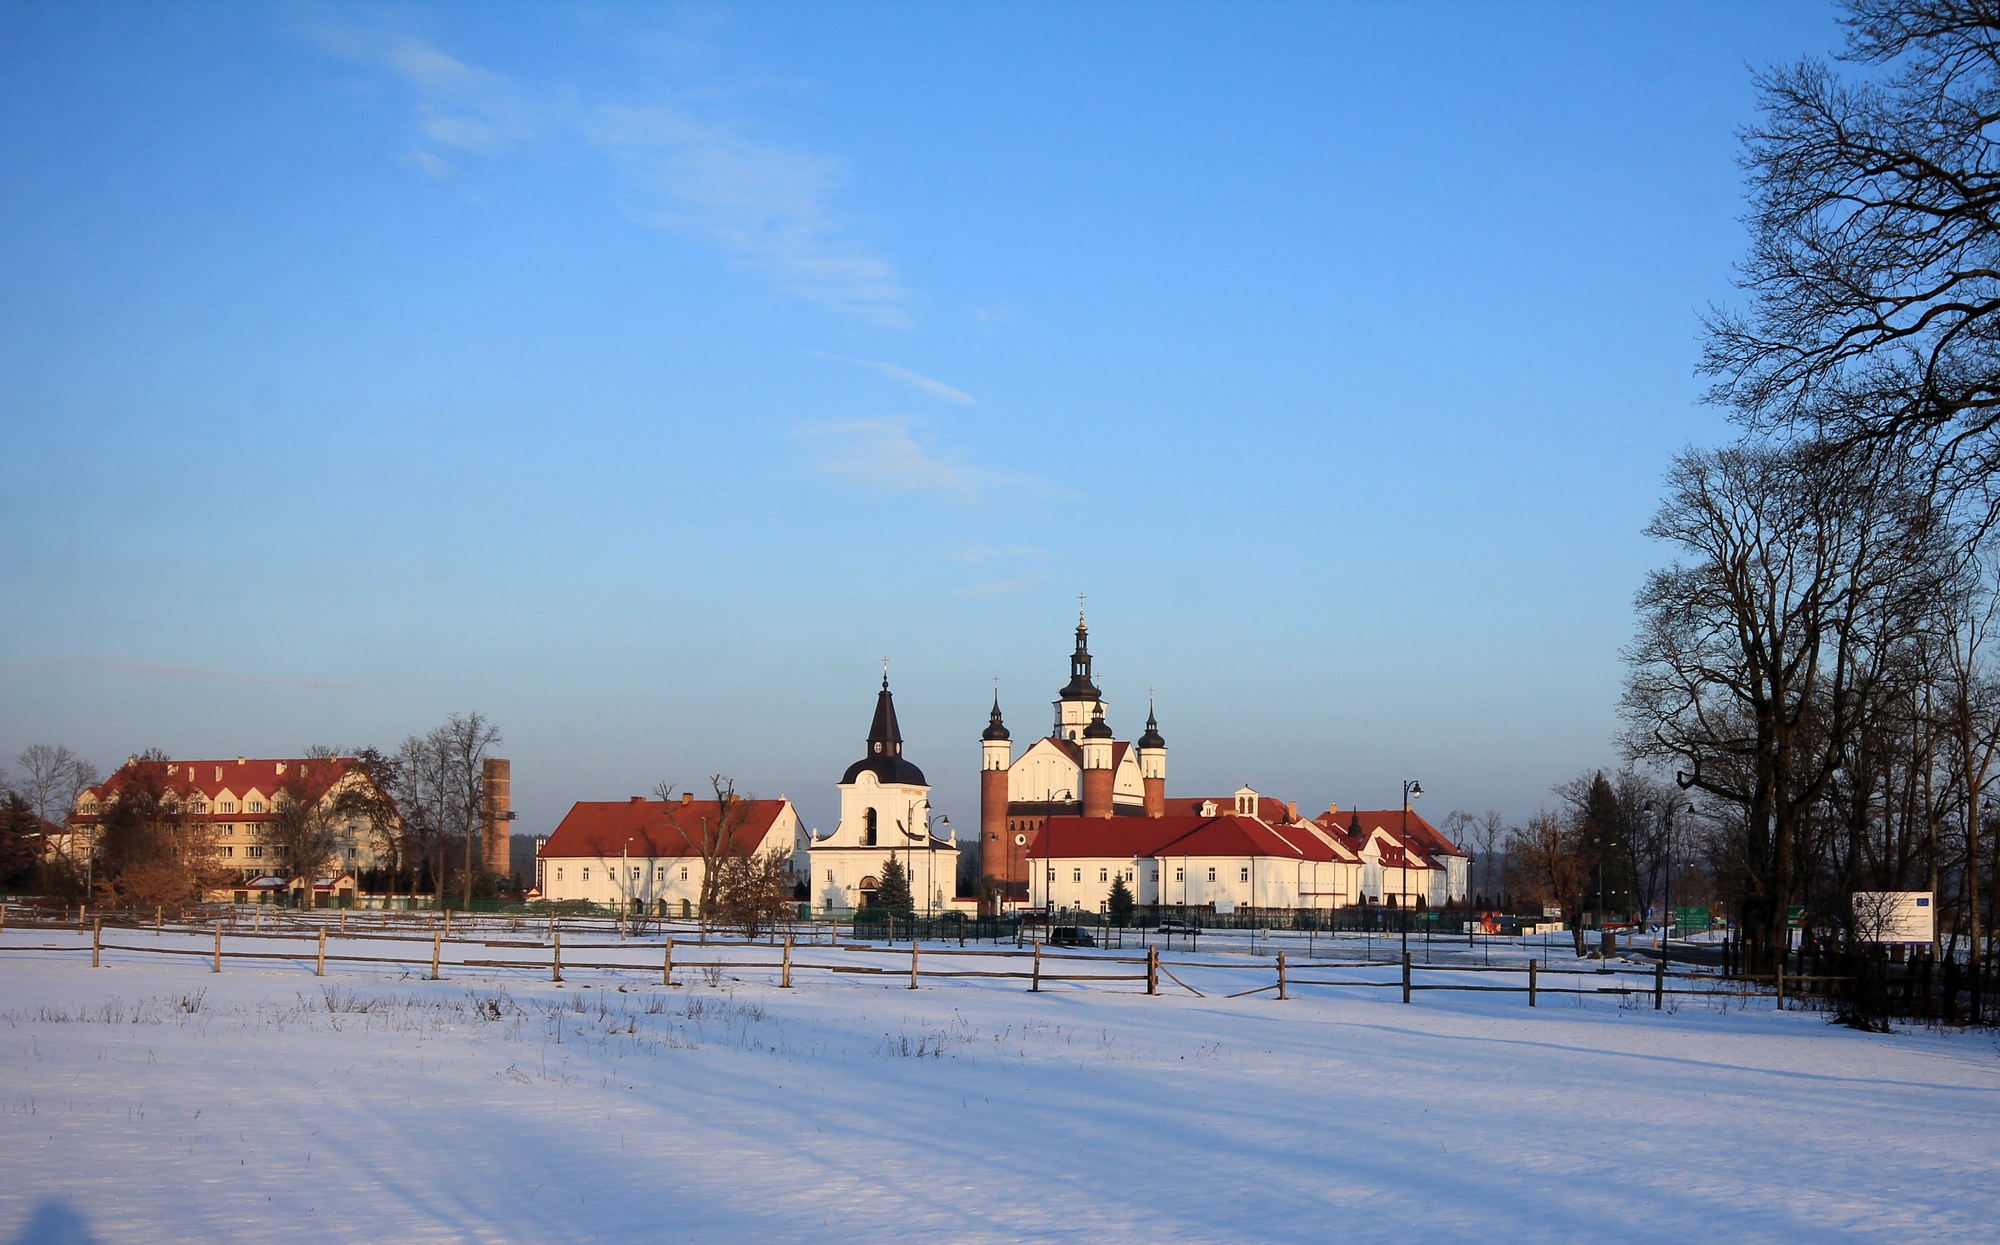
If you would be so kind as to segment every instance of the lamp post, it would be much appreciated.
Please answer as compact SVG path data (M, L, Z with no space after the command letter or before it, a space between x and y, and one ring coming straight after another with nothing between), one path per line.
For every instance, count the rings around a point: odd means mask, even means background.
M1404 780L1403 785L1402 826L1402 840L1399 846L1402 853L1402 880L1399 885L1399 904L1404 909L1399 913L1401 930L1401 948L1406 961L1408 954L1407 866L1408 846L1408 820L1412 800L1424 794L1418 780Z

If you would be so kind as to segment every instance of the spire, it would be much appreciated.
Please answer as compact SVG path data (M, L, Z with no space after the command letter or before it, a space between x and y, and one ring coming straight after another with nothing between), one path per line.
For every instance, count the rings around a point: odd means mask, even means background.
M996 688L993 706L990 713L988 726L982 734L982 739L991 741L996 740L1002 741L1010 739L1010 733L1003 723L1002 714L998 701Z
M1109 739L1113 738L1113 732L1105 720L1103 707L1100 702L1095 709L1091 723L1085 728L1083 735L1085 739Z
M868 738L868 752L870 756L898 756L901 752L902 739L885 670L883 681Z
M1135 746L1141 749L1166 749L1166 743L1159 733L1153 710L1152 702L1149 698L1149 712L1145 731L1136 742Z
M1071 659L1071 676L1069 682L1060 692L1061 699L1071 701L1101 699L1101 693L1093 682L1091 669L1092 659L1087 647L1088 630L1081 610L1075 636L1076 646Z

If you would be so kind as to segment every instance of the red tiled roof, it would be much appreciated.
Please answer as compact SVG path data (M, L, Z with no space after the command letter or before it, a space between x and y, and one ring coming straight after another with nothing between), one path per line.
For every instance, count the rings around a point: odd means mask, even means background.
M1411 847L1428 855L1463 856L1467 854L1429 823L1412 808L1408 814L1408 835ZM1343 831L1351 822L1352 818L1358 815L1364 830L1383 829L1393 836L1400 837L1404 819L1404 809L1343 811L1334 815Z
M1204 800L1213 800L1219 813L1226 813L1235 811L1235 795L1191 798L1184 797L1172 797L1165 802L1168 812L1186 812L1197 815ZM1256 816L1268 823L1275 825L1286 821L1289 815L1288 805L1284 802L1268 796L1259 795Z
M1171 815L1158 818L1105 818L1051 817L1029 843L1029 858L1135 858L1182 855L1221 856L1266 856L1323 861L1335 859L1331 848L1312 834L1297 829L1288 834L1253 819L1223 812L1214 817Z
M256 789L268 800L287 784L297 780L302 767L311 767L316 786L330 787L358 763L353 757L329 758L256 758L128 763L98 785L80 793L103 800L117 793L137 774L137 764L157 769L165 787L183 798L194 792L211 799L226 790L239 798ZM253 819L260 816L241 809L232 813L208 813L210 819L236 820ZM94 814L71 814L69 821L94 822L98 817Z
M617 802L577 802L541 848L540 857L617 857L629 847L630 856L657 857L700 856L704 835L719 823L719 801L664 802L637 799ZM754 853L786 805L783 799L741 800L745 810L738 825L733 828L727 854L741 856Z

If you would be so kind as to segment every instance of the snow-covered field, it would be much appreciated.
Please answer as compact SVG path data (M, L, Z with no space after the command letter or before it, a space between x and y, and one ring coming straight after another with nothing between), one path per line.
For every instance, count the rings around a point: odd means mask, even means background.
M788 992L766 971L675 979L576 970L561 987L537 973L458 968L434 984L415 968L231 962L216 976L204 960L109 951L96 971L76 934L9 928L0 939L0 1241L637 1241L950 1240L1422 1241L1993 1240L2000 1235L2000 1063L1991 1035L1912 1031L1874 1037L1830 1026L1821 1015L1693 999L1663 1013L1601 997L1425 993L1405 1007L1394 989L1302 987L1292 999L1216 997L1260 982L1216 967L1173 970L1210 997L1064 986L1029 995L1019 982L840 976L803 972ZM1299 976L1354 977L1363 971L1299 967Z

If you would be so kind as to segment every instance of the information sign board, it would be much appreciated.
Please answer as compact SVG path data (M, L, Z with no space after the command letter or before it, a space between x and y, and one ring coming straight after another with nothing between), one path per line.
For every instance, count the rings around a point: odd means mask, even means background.
M1675 923L1681 931L1700 932L1708 930L1711 924L1710 911L1704 907L1677 907Z
M1853 897L1858 941L1871 943L1928 943L1934 941L1935 896L1929 891L1901 891L1897 892L1856 892Z

